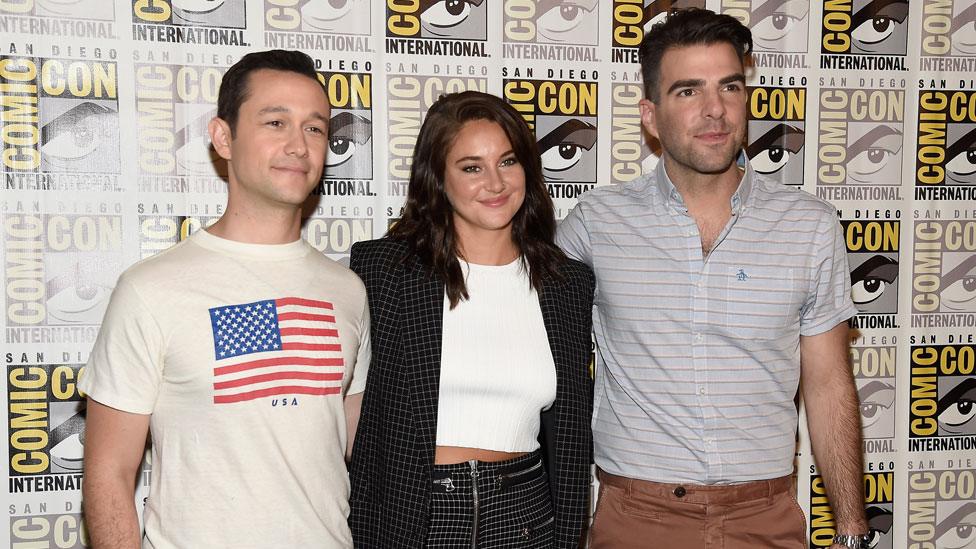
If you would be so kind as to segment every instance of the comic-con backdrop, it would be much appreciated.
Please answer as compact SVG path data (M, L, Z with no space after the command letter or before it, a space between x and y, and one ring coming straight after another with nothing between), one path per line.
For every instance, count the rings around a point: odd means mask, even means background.
M561 219L590 187L630 181L657 161L642 140L637 102L642 97L636 47L651 25L676 8L695 5L731 14L753 29L755 52L749 75L749 133L745 151L757 171L832 202L846 234L858 334L850 353L864 420L865 504L876 548L976 548L976 200L976 0L116 0L0 0L0 110L2 153L3 368L7 456L2 493L8 511L0 538L8 547L86 547L87 536L80 511L85 405L76 385L118 274L127 266L170 246L220 217L225 201L224 169L209 151L206 130L223 72L246 52L268 48L302 49L314 58L332 104L329 159L303 234L322 253L344 262L352 243L380 236L401 213L415 138L427 107L442 93L476 88L504 97L522 113L540 144L547 184ZM808 515L810 547L828 547L834 520L815 462L802 435L797 458L799 498ZM149 489L147 473L138 484L137 507Z

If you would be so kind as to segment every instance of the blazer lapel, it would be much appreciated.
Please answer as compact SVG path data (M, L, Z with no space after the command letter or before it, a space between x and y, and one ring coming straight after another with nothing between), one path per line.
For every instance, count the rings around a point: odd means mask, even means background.
M433 464L436 436L442 338L444 285L438 278L431 276L427 270L414 264L405 268L402 290L403 310L401 331L403 335L406 369L404 376L409 386L405 388L412 397L415 423L421 443L421 451L428 453L427 462Z

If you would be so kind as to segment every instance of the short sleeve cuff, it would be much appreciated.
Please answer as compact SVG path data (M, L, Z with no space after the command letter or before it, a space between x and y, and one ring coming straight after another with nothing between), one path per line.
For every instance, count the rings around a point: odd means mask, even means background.
M800 336L814 336L828 331L832 329L842 322L844 322L858 314L856 307L849 301L844 308L831 315L822 317L801 326L800 331Z

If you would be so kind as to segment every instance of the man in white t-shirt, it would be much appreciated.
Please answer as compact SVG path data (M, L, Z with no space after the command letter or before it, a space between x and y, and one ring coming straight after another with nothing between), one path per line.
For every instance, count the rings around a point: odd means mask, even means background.
M344 457L352 441L369 360L369 321L363 284L350 270L324 257L300 238L301 206L321 176L328 142L329 104L310 58L300 52L275 51L249 54L228 70L220 86L217 117L210 122L209 132L215 151L228 162L228 200L225 214L215 224L162 253L137 263L121 275L79 387L89 395L85 452L84 510L92 544L101 549L139 547L140 533L133 493L149 431L153 442L150 493L145 505L143 547L162 549L208 547L353 547L347 524L349 487Z

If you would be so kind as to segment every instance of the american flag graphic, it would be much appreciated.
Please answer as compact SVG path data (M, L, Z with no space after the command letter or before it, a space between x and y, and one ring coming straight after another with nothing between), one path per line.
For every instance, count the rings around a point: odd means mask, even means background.
M338 331L331 303L293 297L217 307L209 309L214 340L215 357L217 365L214 369L214 404L224 404L246 401L273 395L326 395L340 393L344 367Z

